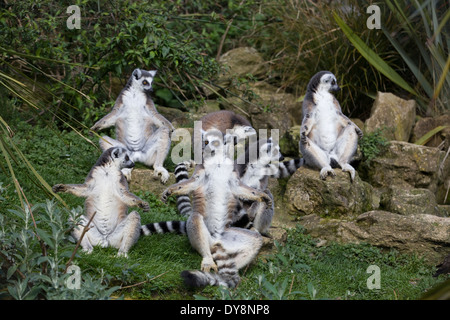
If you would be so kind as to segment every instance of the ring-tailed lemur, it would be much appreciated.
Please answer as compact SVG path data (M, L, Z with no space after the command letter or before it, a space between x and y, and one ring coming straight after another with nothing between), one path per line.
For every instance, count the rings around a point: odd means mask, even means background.
M128 251L140 236L140 216L138 212L134 211L128 214L128 207L140 207L145 211L149 211L149 204L129 191L127 181L120 169L133 167L134 163L130 158L127 150L119 147L113 147L103 152L94 166L93 166L83 184L57 184L52 187L54 192L64 192L85 198L85 213L82 217L81 226L76 227L72 234L76 240L79 240L83 232L83 228L87 225L91 218L95 214L91 223L81 242L82 250L90 254L94 246L99 245L103 247L111 246L119 249L118 256L127 256Z
M242 182L246 185L264 192L273 199L273 197L268 187L268 178L285 178L290 176L305 163L302 158L283 161L284 158L280 152L279 146L270 138L264 143L257 141L246 147L245 153L239 156L235 163L236 170ZM266 235L271 224L274 213L274 206L267 207L265 203L259 202L247 202L239 201L232 218L232 226L246 228L254 228L264 235ZM168 232L186 234L186 225L184 221L165 221L163 222L150 223L142 226L142 233L145 235ZM178 183L189 179L188 168L192 165L191 162L179 163L175 169L176 183ZM179 212L189 216L192 212L191 200L188 196L184 196L183 201L177 201L177 207ZM250 157L251 150L257 150L255 160Z
M270 138L263 142L257 141L247 147L246 152L238 157L236 161L236 169L242 182L251 187L267 193L272 200L273 196L268 186L268 182L269 178L285 178L291 176L300 167L304 164L303 159L301 158L284 161L284 158L280 151L280 146ZM233 225L237 227L254 228L259 231L262 235L268 235L268 231L271 225L274 214L274 204L270 207L263 203L259 202L245 202L241 201L236 209L236 213L233 220ZM258 150L255 159L250 156L251 150Z
M355 170L349 163L356 151L358 142L358 137L362 137L362 131L350 120L342 113L339 103L331 92L340 90L335 77L330 71L321 71L314 75L309 82L302 108L303 112L303 118L300 133L300 139L299 146L305 161L306 165L320 169L320 177L325 180L328 174L335 176L332 166L338 165L345 171L349 172L352 182L355 176Z
M245 117L228 110L222 110L207 114L200 119L201 123L201 128L200 132L194 131L194 135L193 140L194 146L198 145L202 145L202 153L205 145L204 142L204 134L210 130L217 130L228 137L233 137L235 143L237 143L249 136L256 134L256 132L249 121ZM190 200L188 196L177 196L177 207L182 215L186 215L190 213L191 208L190 204ZM184 175L187 170L181 171L181 166L177 172L177 168L174 173L177 180L179 180L179 174ZM185 178L188 179L187 172ZM194 164L191 160L190 165ZM185 164L180 164L178 165L182 166Z
M113 126L116 128L116 140L104 135L100 140L100 146L102 151L115 146L126 148L130 153L130 157L133 161L142 163L148 166L153 166L155 178L161 174L161 182L164 183L168 180L169 174L163 166L164 161L169 151L171 143L170 135L174 128L168 120L158 113L150 96L152 89L152 81L157 71L147 71L139 69L135 69L129 79L127 84L119 95L111 112L101 119L91 127L91 131L98 131ZM128 180L131 180L131 169L124 169L124 173Z
M239 280L238 270L250 263L257 254L262 244L262 237L258 232L229 226L238 200L266 201L269 207L273 204L269 196L265 193L247 186L240 181L234 166L234 161L228 157L222 132L216 130L211 130L205 133L205 139L208 143L204 149L203 164L197 165L191 179L172 185L165 190L161 199L166 202L168 195L183 195L192 194L193 210L186 223L186 229L190 243L202 256L201 271L182 271L182 276L186 284L190 286L223 285L234 288ZM209 273L211 269L215 269L218 273Z

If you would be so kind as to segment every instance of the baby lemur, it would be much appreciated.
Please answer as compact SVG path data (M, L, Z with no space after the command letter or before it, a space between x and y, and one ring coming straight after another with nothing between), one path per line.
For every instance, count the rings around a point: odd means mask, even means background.
M181 275L188 286L223 285L234 288L239 280L238 270L250 263L258 253L262 243L262 237L258 232L240 228L230 227L231 220L238 200L265 201L269 207L273 204L269 196L265 193L247 186L241 182L235 169L233 160L228 157L225 151L226 138L223 142L223 134L218 130L211 130L205 133L204 137L207 144L204 149L203 164L197 165L191 179L172 185L164 191L162 198L164 202L169 195L185 195L192 194L193 210L186 223L186 229L191 245L202 255L201 270L183 271ZM218 273L209 273L212 268Z
M142 163L148 166L153 166L155 178L161 174L161 182L164 183L169 179L169 173L163 166L164 161L169 151L171 143L171 133L174 129L172 125L168 120L158 113L150 96L152 89L152 81L157 71L147 71L139 69L135 69L129 79L127 84L119 95L111 112L101 119L91 127L91 131L98 131L115 125L116 133L116 140L104 135L100 140L100 146L103 151L111 147L121 147L125 148L129 151L131 160ZM131 169L126 168L123 172L129 181L131 177Z
M325 180L328 175L335 175L332 166L340 166L342 170L350 173L351 180L353 181L355 176L355 170L349 163L356 151L358 142L358 138L362 137L362 131L350 120L342 113L339 103L331 92L340 90L335 77L330 71L320 71L312 77L308 85L302 108L303 112L303 118L300 133L300 141L299 146L305 161L306 165L320 169L320 177Z
M120 170L124 168L132 168L135 164L130 158L127 150L119 147L113 147L104 151L90 171L83 184L57 184L52 187L54 192L64 192L85 198L85 213L82 217L80 226L76 227L72 234L77 241L80 239L84 228L95 213L91 223L81 242L82 250L90 254L95 246L99 245L103 247L111 246L119 249L118 256L127 256L128 251L138 239L140 234L140 216L138 212L134 211L128 214L128 207L141 207L145 211L149 211L149 204L129 191L127 181Z

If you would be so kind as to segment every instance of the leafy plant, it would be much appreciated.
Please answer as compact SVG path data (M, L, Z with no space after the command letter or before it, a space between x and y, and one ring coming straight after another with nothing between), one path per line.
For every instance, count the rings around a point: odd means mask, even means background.
M338 13L343 20L353 28L361 31L361 38L372 47L375 52L391 64L401 68L401 60L392 55L392 46L381 33L365 28L367 16L366 9L372 2L350 1L319 1L299 0L297 1L266 1L261 7L261 11L266 17L267 21L262 25L258 25L242 38L263 53L270 66L272 71L268 77L275 86L280 87L302 99L306 91L306 87L311 77L320 70L329 70L335 74L342 89L337 96L345 113L357 117L366 118L370 112L369 108L377 91L387 91L393 87L392 83L384 80L382 74L374 67L359 55L358 51L350 45L347 39L333 18L333 12Z
M43 204L38 204L31 207L27 205L23 208L8 210L9 214L0 214L0 268L6 275L8 293L13 298L18 300L42 298L47 299L108 299L118 287L110 287L108 282L104 283L104 277L94 279L89 275L84 275L79 289L75 289L66 284L70 276L67 270L75 253L73 240L69 232L76 224L81 213L81 208L69 211L59 208L54 201L48 201Z
M449 110L450 106L448 98L450 94L450 74L449 35L447 25L450 18L450 8L447 3L431 0L422 2L412 1L410 5L396 0L392 1L385 1L384 13L391 12L397 23L389 28L382 22L382 29L385 36L390 42L415 78L409 79L401 76L387 63L361 40L359 36L335 13L334 17L341 29L365 59L380 72L395 83L410 93L414 95L425 113L432 114L439 114Z
M373 159L384 152L389 145L389 141L382 135L383 129L378 129L371 133L366 133L363 137L359 142L360 150L362 154L363 160L368 163Z

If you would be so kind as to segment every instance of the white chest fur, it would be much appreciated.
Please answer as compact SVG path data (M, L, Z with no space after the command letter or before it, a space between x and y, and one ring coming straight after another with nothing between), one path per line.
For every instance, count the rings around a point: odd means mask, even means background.
M317 92L314 97L316 105L313 115L316 124L314 128L313 141L324 149L324 150L329 151L333 149L335 145L337 138L337 122L338 120L336 110L334 103L334 97L328 92Z
M233 171L234 165L232 161L226 158L223 162L217 163L209 163L205 162L206 175L205 176L206 181L205 190L205 197L207 214L205 218L205 223L212 234L218 233L222 232L227 222L229 204L233 197L231 190L236 182L233 179Z
M119 117L124 121L124 129L125 127L124 137L126 145L132 150L140 150L143 148L148 137L144 133L146 129L146 125L149 123L151 116L146 106L148 97L143 92L136 89L130 88L129 90L125 91L122 98L123 104Z
M120 171L111 169L112 170L105 170L101 166L93 172L92 177L95 187L91 190L91 194L85 204L93 207L89 209L92 212L97 212L93 220L99 231L105 236L113 232L117 226L120 215L126 214L127 208L122 202L120 198L120 177L121 179Z

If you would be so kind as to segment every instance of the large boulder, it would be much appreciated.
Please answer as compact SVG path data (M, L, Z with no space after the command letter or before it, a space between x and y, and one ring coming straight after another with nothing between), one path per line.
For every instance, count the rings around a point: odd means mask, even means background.
M403 215L428 214L441 216L443 214L438 206L434 193L428 189L420 188L398 188L394 187L390 189L381 196L380 206L384 209L391 212Z
M418 214L406 216L384 211L377 210L364 213L352 220L334 219L326 219L314 214L302 217L299 222L306 230L306 232L314 237L330 241L335 241L347 243L366 243L385 248L394 248L403 253L417 254L426 258L433 263L438 262L449 253L450 241L450 218L424 214Z
M240 47L231 50L223 54L218 61L223 67L224 71L218 80L222 83L231 82L233 77L246 77L250 75L256 78L267 75L269 71L268 64L257 50L251 47Z
M277 129L280 138L293 126L301 124L301 103L296 99L294 95L285 92L263 81L249 83L247 89L252 92L253 98L246 101L237 97L231 97L221 101L221 108L234 111L241 114L249 119L255 129L265 129L270 130Z
M404 188L426 188L436 195L438 203L443 203L445 192L449 182L450 166L450 157L445 158L446 153L436 148L427 147L400 141L391 141L385 153L371 160L369 164L362 164L360 172L364 180L368 181L371 185L377 188L389 188L393 186Z
M404 100L390 93L378 92L377 96L371 110L370 118L365 121L365 131L368 133L375 132L378 128L383 130L383 136L390 140L409 141L411 131L415 121L416 109L416 104L415 100Z
M335 218L340 217L356 216L364 212L378 208L379 204L379 196L369 184L361 180L358 173L352 183L348 173L344 172L340 169L335 169L336 177L329 177L325 180L320 179L318 170L300 167L288 181L284 197L287 208L291 214L298 216L308 215L313 213L323 217L331 217Z

